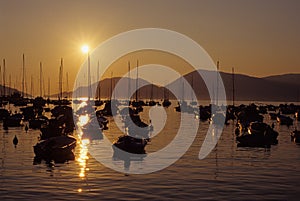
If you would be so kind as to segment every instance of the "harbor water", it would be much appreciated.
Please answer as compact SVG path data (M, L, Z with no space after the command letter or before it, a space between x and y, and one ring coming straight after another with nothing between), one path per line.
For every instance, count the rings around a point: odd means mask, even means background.
M188 151L176 162L163 170L147 174L124 174L108 168L95 159L89 152L89 144L78 141L75 151L75 160L60 164L53 163L47 164L43 162L39 164L34 164L34 156L33 147L38 141L40 131L30 129L26 134L24 127L4 129L0 122L0 200L111 200L234 200L298 200L300 196L300 145L291 141L290 132L294 130L295 125L300 126L299 122L295 122L293 126L280 125L265 115L264 122L275 125L275 130L279 132L278 145L273 145L269 148L246 148L238 147L235 138L235 123L231 121L224 127L221 137L213 150L206 158L199 160L198 155L210 122L202 122L193 118L189 121L199 121L199 127L196 137ZM174 111L174 105L165 110L168 117L167 123L161 132L153 138L146 148L147 153L151 153L162 148L172 141L177 132L181 114ZM122 135L122 131L114 124L111 116L108 130L104 131L105 136L112 140ZM138 167L143 168L147 166L147 156L144 160L136 161L131 161L130 168ZM141 118L149 123L147 112L150 107L145 107L144 112L141 113ZM15 147L12 139L17 136L19 143ZM121 160L113 163L120 164L125 163ZM109 155L107 160L114 160Z

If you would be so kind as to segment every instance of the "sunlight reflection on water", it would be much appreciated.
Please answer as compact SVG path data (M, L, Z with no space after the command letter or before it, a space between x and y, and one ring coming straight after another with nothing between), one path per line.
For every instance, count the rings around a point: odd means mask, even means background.
M90 170L86 167L87 163L88 158L89 160L88 153L88 146L90 142L89 139L82 139L84 140L80 140L79 145L79 149L80 149L79 153L79 157L77 159L78 163L79 161L80 170L79 177L81 177L81 178L86 176L86 171Z
M234 126L232 122L226 127L215 149L203 160L198 160L198 154L208 127L208 122L200 122L197 137L185 155L173 165L159 172L145 175L132 175L126 176L105 167L94 159L88 152L89 147L103 143L103 140L79 140L75 150L76 160L63 164L55 164L51 166L44 163L37 165L33 165L34 152L32 146L38 141L39 131L30 129L27 134L23 128L10 128L8 132L4 131L0 122L0 200L48 200L54 198L68 200L85 200L89 199L114 200L119 199L130 200L135 199L168 200L185 199L196 200L200 198L206 200L263 200L267 199L274 200L297 200L300 195L298 187L300 183L300 173L299 169L300 159L300 146L290 141L290 131L295 128L276 124L275 128L279 133L279 144L268 149L260 148L237 148L235 140ZM171 107L165 110L172 122L166 125L162 133L155 136L146 148L147 154L165 147L165 142L169 142L173 139L172 135L177 129L176 125L180 118L180 114L175 112ZM123 133L112 123L104 134L111 141ZM148 163L145 159L141 161L132 161L129 168L141 168ZM113 157L106 154L111 150L102 150L107 159L124 168L124 161L120 160L113 161ZM14 135L18 137L19 143L15 149L12 142ZM269 123L273 122L265 115L265 120ZM143 119L148 115L141 114ZM300 125L297 121L298 129Z

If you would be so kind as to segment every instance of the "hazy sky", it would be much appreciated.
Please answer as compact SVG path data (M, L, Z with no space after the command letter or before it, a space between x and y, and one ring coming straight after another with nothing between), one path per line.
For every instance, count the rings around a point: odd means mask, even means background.
M80 66L86 56L80 52L80 46L84 43L88 43L92 49L105 40L119 33L133 29L149 27L158 27L173 30L186 35L199 43L210 55L215 60L221 60L221 71L230 72L233 66L236 72L260 77L277 74L292 73L300 73L300 58L299 54L300 46L300 0L294 0L157 0L113 0L109 1L93 0L0 0L0 50L1 66L3 66L2 59L6 59L7 77L11 74L13 86L20 88L20 84L22 61L22 52L26 57L26 71L28 79L32 75L38 76L39 68L39 62L43 61L43 70L45 81L50 77L53 92L58 88L58 74L61 56L64 60L64 71L69 73L69 81L70 89ZM126 68L126 60L123 64Z

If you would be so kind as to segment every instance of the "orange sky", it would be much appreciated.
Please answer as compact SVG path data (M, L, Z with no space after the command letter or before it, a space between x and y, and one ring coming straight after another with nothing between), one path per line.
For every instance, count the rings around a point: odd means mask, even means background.
M2 66L2 59L6 58L7 78L11 75L12 85L20 89L22 58L22 52L26 57L26 69L28 84L30 75L38 76L39 68L39 62L42 61L45 81L51 77L52 93L58 89L58 74L61 56L64 60L64 71L69 73L69 87L72 85L79 68L86 56L80 52L80 46L84 43L89 43L92 49L105 40L119 33L137 28L156 27L173 30L188 36L200 44L210 55L214 60L221 60L221 71L230 72L233 66L238 73L253 75L259 77L277 74L292 73L300 73L300 59L299 55L300 45L300 0L255 0L251 1L229 0L209 0L204 1L200 0L162 0L147 1L119 0L112 1L90 0L62 0L58 1L32 0L21 1L17 0L0 0L0 57ZM127 67L125 59L120 65ZM36 86L35 93L39 92Z

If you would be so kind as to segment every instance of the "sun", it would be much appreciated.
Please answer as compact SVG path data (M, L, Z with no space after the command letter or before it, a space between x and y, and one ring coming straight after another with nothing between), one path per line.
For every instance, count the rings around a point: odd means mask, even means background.
M81 48L81 51L84 53L88 53L89 51L89 46L85 44L85 46L84 44Z

